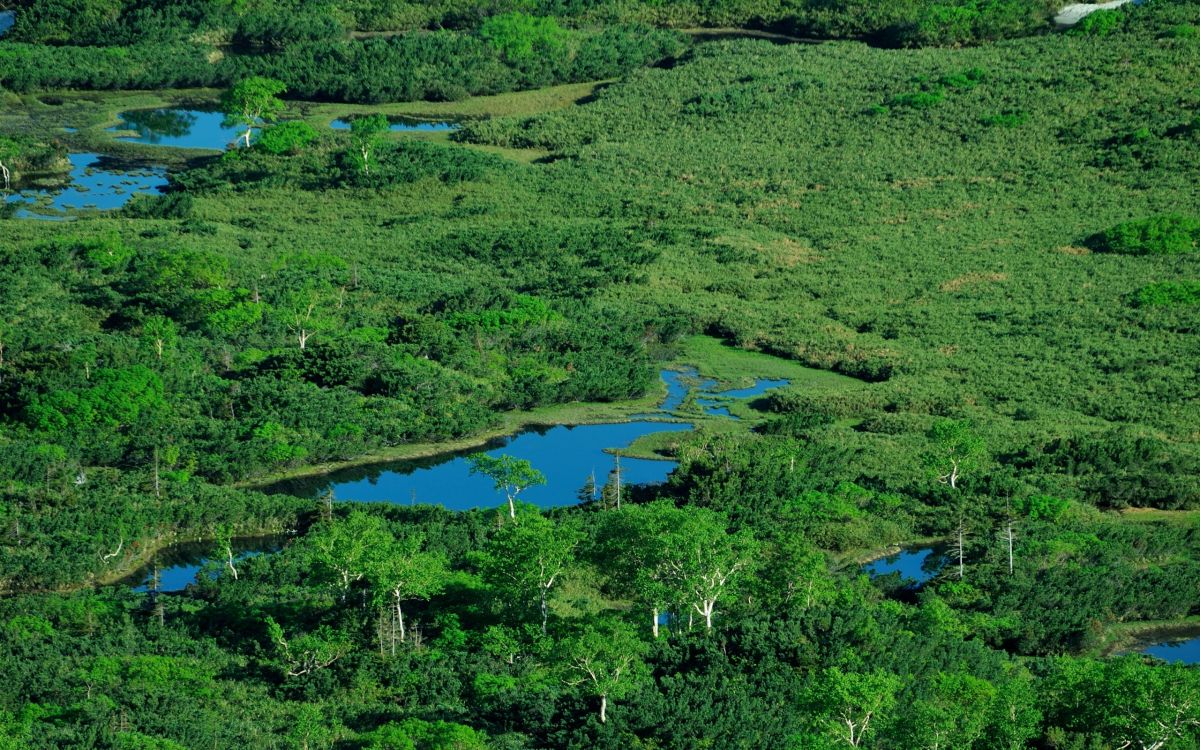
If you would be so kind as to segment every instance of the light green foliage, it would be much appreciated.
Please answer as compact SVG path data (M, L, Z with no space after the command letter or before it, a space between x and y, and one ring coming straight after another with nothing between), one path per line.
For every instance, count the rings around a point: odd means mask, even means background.
M318 133L311 125L303 121L295 120L282 122L271 126L264 129L256 143L257 147L269 153L278 155L291 154L297 154L318 138Z
M1133 294L1133 302L1140 307L1162 307L1187 306L1200 304L1200 281L1188 280L1177 282L1162 282L1146 285Z
M348 517L327 522L306 537L306 543L312 552L315 561L340 590L343 598L352 584L366 577L375 568L381 555L387 554L392 539L381 520L376 516L354 511Z
M533 467L529 461L505 454L495 456L479 453L468 457L471 473L485 476L493 481L495 490L504 494L508 503L510 517L516 519L516 501L521 492L531 487L545 485L547 481L543 473Z
M1046 495L1032 495L1027 497L1014 498L1013 507L1017 512L1034 520L1042 520L1052 522L1059 518L1070 505L1069 501Z
M535 54L557 51L563 47L566 33L552 17L530 15L520 12L513 12L493 16L486 20L480 28L479 34L508 59L518 61L531 59Z
M355 117L350 122L351 137L355 150L354 154L364 174L370 175L371 156L383 134L389 130L390 125L386 117L380 114L374 114Z
M609 700L618 700L644 685L650 677L643 659L648 647L637 636L631 627L618 621L606 621L595 625L588 625L579 635L569 638L559 645L561 662L568 684L578 686L587 693L601 700L601 721L606 722L606 711Z
M926 459L938 482L949 485L953 489L957 489L959 482L966 478L973 478L975 473L985 465L988 459L987 444L979 437L970 421L942 419L935 422L926 435L933 445Z
M246 128L243 136L245 148L249 148L252 130L275 121L284 109L285 105L278 97L287 90L286 85L280 81L260 76L252 76L236 83L221 96L221 110L226 116L226 121L229 125Z
M1047 687L1047 693L1062 713L1057 718L1069 728L1098 734L1107 744L1147 748L1169 746L1178 742L1184 746L1200 739L1200 673L1185 665L1148 665L1136 656L1126 656L1109 660L1059 660Z
M531 610L540 611L542 635L547 632L549 595L574 560L576 547L581 539L581 532L570 523L555 523L534 512L524 510L521 514L504 522L489 541L478 562L483 578L500 596L510 609L515 609L518 614Z
M1098 249L1108 252L1131 255L1170 255L1194 252L1200 243L1200 220L1182 215L1172 214L1121 223L1096 236L1095 241Z
M806 698L814 731L813 741L826 743L825 747L848 745L852 747L863 746L879 732L880 728L895 718L893 713L901 683L897 676L881 671L867 673L845 672L835 666L823 671Z

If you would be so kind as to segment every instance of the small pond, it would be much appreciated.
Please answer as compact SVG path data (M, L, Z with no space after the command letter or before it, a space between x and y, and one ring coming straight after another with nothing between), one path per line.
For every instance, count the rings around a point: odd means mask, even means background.
M121 584L132 586L132 590L145 593L151 590L156 563L159 577L158 592L179 592L196 582L202 570L213 560L224 570L224 560L213 557L217 550L215 542L204 543L185 543L174 545L158 553L157 562L145 566L122 580ZM235 539L231 545L235 554L235 562L280 549L284 540L278 536L265 538Z
M0 37L5 36L15 23L15 12L10 10L0 12Z
M390 130L396 132L418 132L425 133L448 132L456 130L461 126L457 123L442 121L423 120L403 117L388 117L391 124ZM348 130L351 122L347 119L336 119L331 124L331 128L339 130Z
M1142 653L1173 663L1192 664L1200 664L1200 634L1185 640L1177 640L1154 644L1143 649Z
M665 412L673 412L680 408L690 393L696 392L695 402L705 415L735 418L727 408L730 401L749 399L763 394L770 390L788 385L790 381L783 379L759 379L750 387L737 389L717 390L718 381L700 377L695 369L686 368L678 371L663 371L662 376L667 385L668 396L659 409Z
M650 433L690 430L690 424L643 421L627 423L552 427L529 430L485 446L484 452L494 456L504 454L527 460L546 476L547 484L526 489L518 499L545 508L578 504L578 491L594 476L597 485L603 485L614 466L614 457L605 450L627 446L637 438ZM439 504L453 511L498 506L506 502L487 477L471 474L465 452L416 460L348 469L312 480L299 480L280 484L271 489L316 498L331 488L338 501L387 502L406 504ZM673 461L621 458L622 484L646 484L664 481L675 466Z
M166 170L158 167L143 167L133 171L120 170L113 162L93 153L75 153L68 156L72 167L69 178L63 185L54 187L21 189L5 197L5 202L24 204L14 215L19 218L62 219L69 217L63 212L87 209L109 210L121 207L137 194L153 194L167 184Z
M862 569L873 578L898 573L902 580L919 586L932 579L943 567L944 561L937 553L937 548L929 546L904 549L895 554L874 560L865 564Z
M748 398L788 383L784 380L759 380L752 387L728 391L715 391L716 381L699 378L695 370L661 372L669 393L657 413L638 415L628 423L535 428L488 444L483 450L493 456L504 454L527 460L546 476L547 484L525 490L518 499L545 508L578 504L578 492L594 477L597 485L603 485L616 464L609 450L627 447L636 439L652 433L688 431L692 424L661 421L679 407L693 390L710 398L733 399ZM475 450L420 459L353 468L316 478L293 480L275 485L269 490L316 498L331 489L338 501L385 502L408 504L439 504L453 511L498 506L505 501L486 477L471 474L466 456ZM626 458L621 459L622 484L655 484L664 481L676 465L675 461ZM709 415L729 415L724 403L714 401L703 409Z
M108 129L123 141L170 147L223 150L237 141L245 129L223 125L224 115L219 112L194 109L163 108L157 109L127 111L120 114L121 124Z

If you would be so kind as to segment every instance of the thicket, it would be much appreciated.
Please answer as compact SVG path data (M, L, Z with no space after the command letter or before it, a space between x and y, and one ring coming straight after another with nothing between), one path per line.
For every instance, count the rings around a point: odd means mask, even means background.
M676 33L635 26L615 26L596 31L571 32L560 46L538 49L538 55L510 57L479 36L455 31L417 32L392 37L357 40L334 39L299 42L251 54L225 53L204 45L181 41L143 42L126 46L52 46L0 41L0 86L13 91L26 92L61 88L108 89L137 89L226 86L253 75L283 80L293 98L359 102L462 99L466 96L613 77L680 52L683 44Z
M1172 214L1125 222L1108 229L1092 238L1093 247L1101 251L1132 255L1163 255L1189 253L1194 252L1200 244L1200 220L1186 216Z

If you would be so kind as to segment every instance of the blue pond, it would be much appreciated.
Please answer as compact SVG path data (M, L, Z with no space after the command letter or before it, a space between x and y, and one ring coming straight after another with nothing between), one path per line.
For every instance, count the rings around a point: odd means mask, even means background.
M123 171L107 165L100 155L92 153L77 153L68 155L72 166L68 183L61 187L25 189L6 197L5 202L25 204L14 214L19 218L64 219L66 211L88 209L111 210L122 206L137 194L153 194L167 183L165 168L144 167L134 171ZM48 204L41 200L49 196Z
M244 131L236 127L223 126L224 115L218 112L193 109L152 109L123 112L120 116L122 123L108 130L122 140L152 145L187 148L222 150L235 143Z
M1146 648L1141 652L1169 662L1188 664L1200 664L1200 635L1187 640L1159 643Z
M547 477L547 485L526 489L518 499L543 508L577 504L579 491L593 475L598 485L603 485L614 466L614 457L604 450L625 447L638 437L650 433L690 430L692 425L646 421L615 424L561 426L527 431L489 446L485 452L494 456L504 454L527 460ZM471 474L469 464L464 453L427 459L351 469L324 477L320 482L285 483L277 488L299 494L315 497L332 488L337 500L410 504L439 504L453 511L498 506L506 501L486 477ZM621 464L622 484L644 484L664 481L675 465L672 461L623 458Z
M8 11L0 12L0 36L7 34L7 33L15 23L15 11Z
M215 548L213 544L186 543L174 546L160 553L158 561L158 592L179 592L196 582L202 570L213 560L211 556ZM282 547L280 538L235 540L232 545L235 552L235 563L266 553L276 551ZM131 590L144 593L150 591L153 583L154 564L143 568L126 578L124 582L133 585ZM223 566L223 560L217 563Z
M397 132L446 132L457 130L460 126L456 123L440 121L430 121L411 118L389 118L391 125L390 130ZM350 128L350 121L346 119L336 119L331 124L331 128L339 130L346 130Z
M863 570L873 578L898 573L903 580L920 585L933 578L944 564L935 554L935 547L918 547L902 550L895 554L872 561L863 566Z

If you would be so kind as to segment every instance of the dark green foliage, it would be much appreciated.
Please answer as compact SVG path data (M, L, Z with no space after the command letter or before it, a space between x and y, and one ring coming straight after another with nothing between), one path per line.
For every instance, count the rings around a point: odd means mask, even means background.
M1168 255L1194 252L1200 243L1200 220L1176 214L1171 214L1126 222L1117 225L1094 236L1091 241L1096 250L1131 255Z
M134 89L209 86L227 86L255 75L283 81L290 97L367 103L419 99L460 99L469 94L487 94L548 84L609 78L679 52L683 45L678 34L634 26L620 26L596 32L574 32L565 46L550 48L536 47L534 55L509 61L480 37L451 31L423 32L362 40L322 39L285 44L260 54L224 54L214 63L212 49L183 42L141 42L120 47L56 47L10 42L0 43L0 86L22 92L55 88Z
M175 192L159 196L136 196L120 210L123 215L131 218L186 219L192 215L195 200L191 194L182 192Z

